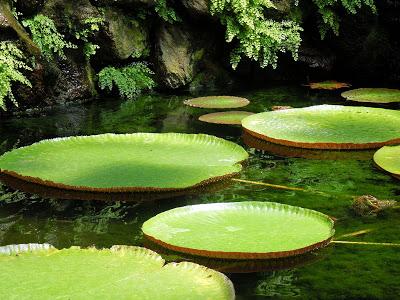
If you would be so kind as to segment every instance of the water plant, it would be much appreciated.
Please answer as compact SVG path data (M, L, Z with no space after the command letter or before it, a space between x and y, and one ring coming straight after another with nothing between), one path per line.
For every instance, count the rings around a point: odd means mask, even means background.
M308 86L311 88L309 89L326 90L335 90L350 87L351 85L347 83L340 82L333 80L326 80L328 81L316 82L312 82L304 86Z
M241 125L242 118L243 119L251 115L255 113L253 113L244 111L228 111L226 112L221 112L206 114L199 117L199 120L204 122L217 124L236 125Z
M342 93L342 97L343 97L350 101L371 103L386 104L391 103L400 102L400 90L396 89L380 88L358 88L360 89L355 89L348 91Z
M243 107L248 105L251 102L245 98L238 97L232 96L208 96L206 97L201 97L185 100L184 104L192 107L203 108L216 108L220 109L235 108Z
M374 161L378 167L388 172L394 176L400 179L400 146L385 146L387 147L383 147L376 152L373 157Z
M109 134L64 138L45 140L27 147L19 148L7 153L0 157L0 173L8 175L24 181L39 184L45 186L78 191L109 192L136 192L184 190L204 185L233 176L242 169L240 162L248 158L248 153L241 147L233 143L216 137L200 134L181 134L169 133L163 134L138 133L125 135ZM59 168L64 164L69 168Z
M218 272L193 263L187 262L165 264L164 259L156 253L144 248L128 246L113 246L112 248L99 250L94 248L83 249L76 247L59 250L47 245L39 245L14 245L0 249L0 260L2 267L2 271L0 275L0 297L5 300L14 297L20 298L53 299L63 297L71 299L81 298L88 299L122 298L131 299L209 299L234 300L235 294L232 283L226 276Z
M377 108L343 106L333 105L320 105L310 107L268 112L252 115L242 120L242 125L247 133L261 139L274 143L303 148L320 149L371 149L378 148L384 145L395 144L400 143L400 129L398 125L400 121L400 112L393 110Z
M26 59L22 51L18 48L16 44L10 41L1 41L0 44L0 106L4 111L6 108L6 99L9 99L14 105L18 106L17 100L15 98L12 89L13 84L18 83L31 87L31 83L26 77L23 72L32 70L26 62Z
M190 254L219 258L242 259L258 259L286 257L304 253L328 244L334 233L332 220L327 216L321 213L307 209L277 203L265 202L251 202L205 204L181 207L164 212L152 218L144 223L142 229L147 238L169 249Z
M154 88L156 84L152 77L155 73L144 63L135 63L128 66L120 68L111 67L107 67L101 70L98 74L98 82L100 89L105 90L112 91L114 85L118 90L121 97L127 99L132 99L139 95L142 91L147 90Z

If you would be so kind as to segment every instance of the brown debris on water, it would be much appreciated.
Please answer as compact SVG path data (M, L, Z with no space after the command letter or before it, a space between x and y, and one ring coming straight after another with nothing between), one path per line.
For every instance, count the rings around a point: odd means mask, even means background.
M397 205L397 201L393 200L380 200L375 197L371 195L362 195L364 196L355 197L352 204L352 208L354 212L358 215L363 216L375 216L381 212L385 210L393 207Z
M278 106L272 106L271 109L273 111L284 110L288 109L292 109L294 107L290 106L282 106L276 105Z

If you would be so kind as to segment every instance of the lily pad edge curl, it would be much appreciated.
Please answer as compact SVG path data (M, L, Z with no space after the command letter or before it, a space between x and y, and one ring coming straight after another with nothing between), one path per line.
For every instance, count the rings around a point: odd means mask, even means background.
M377 151L375 153L373 157L375 165L380 169L398 179L400 179L400 145L398 146L387 146L383 147Z
M206 185L226 180L237 175L242 168L241 163L248 158L248 153L240 146L232 142L214 136L203 134L158 133L144 133L122 134L104 134L89 136L78 136L58 138L45 140L7 152L0 157L0 176L10 176L17 179L31 183L63 190L90 192L117 193L138 192L165 192L184 191L202 187ZM171 139L172 141L181 139L193 141L197 143L208 143L212 146L220 145L232 150L232 154L235 158L229 166L230 172L226 172L220 176L213 176L189 186L177 187L163 187L141 186L96 187L81 185L72 185L32 176L22 174L5 168L1 168L1 159L5 156L15 151L25 150L31 147L39 146L48 143L71 143L88 140L98 139L119 139L128 138L131 136L145 139L148 138L156 138ZM227 164L220 167L227 167Z
M221 259L250 260L248 259L274 259L294 256L304 254L317 249L327 246L333 238L335 232L334 227L334 221L328 216L316 211L300 207L271 202L267 202L247 201L248 202L215 203L185 206L176 208L159 214L143 223L142 230L145 238L167 249L183 253L205 257ZM173 218L174 214L179 218L186 212L189 214L197 208L207 211L207 206L211 210L215 205L238 206L237 210L241 210L241 206L249 206L248 208L244 207L242 211L254 209L257 213L263 209L279 209L287 212L287 217L290 218L291 214L301 214L309 216L311 218L319 219L326 223L327 228L329 227L329 234L321 240L312 244L299 248L290 250L263 252L226 251L212 250L181 246L164 241L161 237L150 234L152 223L157 222L162 222L163 219L167 220ZM178 230L185 230L183 227ZM234 238L235 233L231 233ZM244 241L236 241L239 243ZM157 232L158 236L161 233ZM164 225L169 228L167 224ZM269 228L266 230L272 230Z
M247 99L242 97L232 96L204 96L206 97L201 97L189 99L184 101L184 104L188 106L197 108L218 109L223 109L238 108L246 106L251 102ZM230 102L230 104L225 104L221 103L225 100ZM207 103L209 102L213 102L214 99L217 102L214 104Z

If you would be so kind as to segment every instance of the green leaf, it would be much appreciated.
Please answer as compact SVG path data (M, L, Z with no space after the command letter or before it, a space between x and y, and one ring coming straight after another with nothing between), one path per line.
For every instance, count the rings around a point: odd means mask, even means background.
M184 104L192 107L203 108L216 108L220 109L235 108L247 106L250 102L245 98L230 96L208 96L206 97L201 97L185 100Z
M149 133L136 133L134 134L107 134L91 136L74 137L45 140L27 147L20 148L7 153L0 157L0 170L2 174L7 174L23 180L43 185L65 189L88 191L112 192L167 191L185 189L213 182L240 172L242 167L240 162L248 158L247 152L241 147L231 142L212 136L200 134L187 134L167 133L163 134Z
M400 146L385 146L377 151L374 155L374 160L377 165L382 169L390 173L395 176L395 177L400 178Z
M199 120L204 122L217 124L236 125L241 125L241 122L244 118L254 114L254 113L243 111L229 111L225 112L221 112L206 114L199 117Z
M114 246L110 249L81 249L77 247L62 250L36 245L34 249L30 248L27 252L20 251L9 254L0 254L1 271L0 276L0 299L57 299L61 298L70 299L211 299L234 299L234 290L231 282L227 277L220 273L199 265L187 262L165 264L164 260L156 253L145 248L125 246Z
M342 93L342 97L346 98L348 100L358 102L377 103L384 104L389 103L400 102L400 90L396 89L380 88L358 88L360 89L355 89L348 91Z
M193 254L218 258L233 258L237 259L260 258L273 258L290 256L307 252L327 244L334 234L333 221L327 216L321 213L307 209L277 203L265 202L240 202L236 203L218 203L187 206L174 209L161 213L147 221L143 224L142 229L146 237L172 250Z
M304 108L292 109L261 113L247 117L242 121L242 125L248 133L258 138L266 140L274 143L303 148L326 149L369 149L378 148L384 145L394 144L400 142L400 111L377 108L343 106L333 105L321 105Z

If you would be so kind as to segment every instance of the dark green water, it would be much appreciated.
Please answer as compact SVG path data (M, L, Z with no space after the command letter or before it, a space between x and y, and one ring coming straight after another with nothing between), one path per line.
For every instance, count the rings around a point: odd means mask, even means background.
M108 247L115 244L142 245L141 223L160 212L183 205L202 203L244 201L273 201L315 209L338 219L336 226L336 236L367 229L372 231L362 236L345 238L349 240L375 242L400 242L400 210L387 211L377 217L358 217L351 211L350 206L353 196L371 194L380 199L391 199L400 200L400 183L374 167L371 159L359 160L359 156L344 160L314 160L302 158L284 158L244 146L252 154L241 177L245 179L306 188L312 192L301 192L274 190L265 187L235 183L216 193L168 199L141 204L127 203L108 203L45 199L19 192L14 193L4 187L0 190L0 245L23 243L49 243L59 248L75 245L84 246ZM277 298L320 299L400 299L400 248L377 246L349 245L330 245L329 247L312 255L312 261L287 269L246 274L231 275L239 299ZM89 104L56 109L47 116L7 120L0 123L0 153L13 148L30 144L45 138L76 135L88 135L108 132L121 133L144 132L177 132L213 134L241 144L241 129L207 124L196 121L199 115L212 111L186 107L181 102L189 96L144 96L132 102L116 100L104 100ZM238 93L251 100L252 104L244 109L256 112L267 111L273 105L289 105L297 107L321 104L342 104L341 100L337 93L310 93L306 89L293 87L276 87L268 89Z

